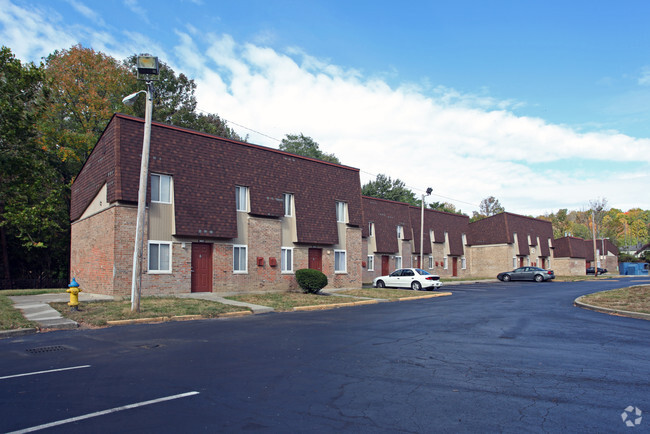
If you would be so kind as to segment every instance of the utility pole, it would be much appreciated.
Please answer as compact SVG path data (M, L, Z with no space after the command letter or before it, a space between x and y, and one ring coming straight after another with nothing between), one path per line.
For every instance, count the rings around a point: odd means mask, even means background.
M598 268L597 263L598 265L597 256L597 248L595 230L595 217L594 210L592 210L592 228L593 250L593 255L595 264L594 265L594 276L596 277L598 274Z

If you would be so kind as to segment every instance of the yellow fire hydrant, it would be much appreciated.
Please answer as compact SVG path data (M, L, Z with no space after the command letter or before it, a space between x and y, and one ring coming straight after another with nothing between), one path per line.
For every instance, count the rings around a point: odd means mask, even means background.
M72 282L68 285L69 289L65 291L70 293L70 302L68 303L71 311L78 311L79 301L79 292L82 291L78 284L73 276Z

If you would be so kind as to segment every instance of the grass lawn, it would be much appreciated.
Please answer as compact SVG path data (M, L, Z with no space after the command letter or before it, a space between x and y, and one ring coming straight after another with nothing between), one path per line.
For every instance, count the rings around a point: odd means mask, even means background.
M383 299L394 300L407 297L415 297L434 293L436 292L422 291L414 291L406 289L373 288L369 288L365 289L357 289L353 290L337 291L336 294L350 295L357 297L363 297ZM342 298L342 301L346 299Z
M67 303L50 303L52 307L59 311L62 315L75 321L81 325L94 326L104 326L109 321L164 317L169 318L174 316L193 315L199 315L209 318L218 316L229 312L245 311L249 309L210 301L168 297L142 297L140 303L140 312L131 312L131 300L117 301L102 301L81 303L79 311L71 311Z
M650 285L643 285L600 292L584 296L581 300L585 303L596 306L618 310L645 313L650 314Z
M231 296L225 297L228 299L271 307L276 311L292 311L294 307L341 303L345 301L338 297L329 296L317 294L308 294L291 292L291 293L248 294L244 295Z

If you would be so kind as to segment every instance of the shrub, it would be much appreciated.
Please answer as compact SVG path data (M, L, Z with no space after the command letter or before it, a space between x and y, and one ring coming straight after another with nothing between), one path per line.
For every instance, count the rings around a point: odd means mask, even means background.
M295 272L296 279L299 286L300 286L304 293L309 293L316 294L323 288L328 285L328 281L327 276L318 270L310 269L300 269Z

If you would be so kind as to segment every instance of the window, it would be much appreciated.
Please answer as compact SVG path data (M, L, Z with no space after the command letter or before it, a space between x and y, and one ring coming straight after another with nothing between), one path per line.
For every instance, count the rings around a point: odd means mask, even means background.
M343 223L347 223L346 214L346 203L337 201L336 204L336 208L337 222Z
M403 233L403 226L399 225L397 225L397 237L398 239L402 239Z
M395 256L395 268L399 269L402 268L402 257L400 256Z
M235 245L233 247L233 271L236 273L247 273L247 246Z
M513 268L516 268L517 266L517 258L515 257L513 257Z
M285 193L283 195L284 209L284 213L285 217L290 217L294 214L292 214L293 200L293 194Z
M374 223L369 223L369 236L373 236L374 232Z
M367 267L368 271L374 271L374 255L368 255L367 260Z
M281 250L281 272L285 273L289 273L293 272L293 248L286 248L282 247Z
M445 255L444 260L443 268L446 270L448 269L448 257L446 256Z
M433 269L434 267L434 263L433 256L429 256L428 259L428 267L429 269Z
M236 186L236 210L245 212L248 211L248 188L241 186Z
M340 273L344 273L347 271L346 264L346 251L342 250L335 250L335 272Z
M461 257L461 269L465 270L466 268L466 259L463 255L463 257Z
M148 271L151 273L158 273L171 272L171 242L154 241L150 241L148 245L149 247L149 261Z
M170 195L171 187L171 176L166 175L152 174L151 177L151 202L167 203L171 203L171 193Z

